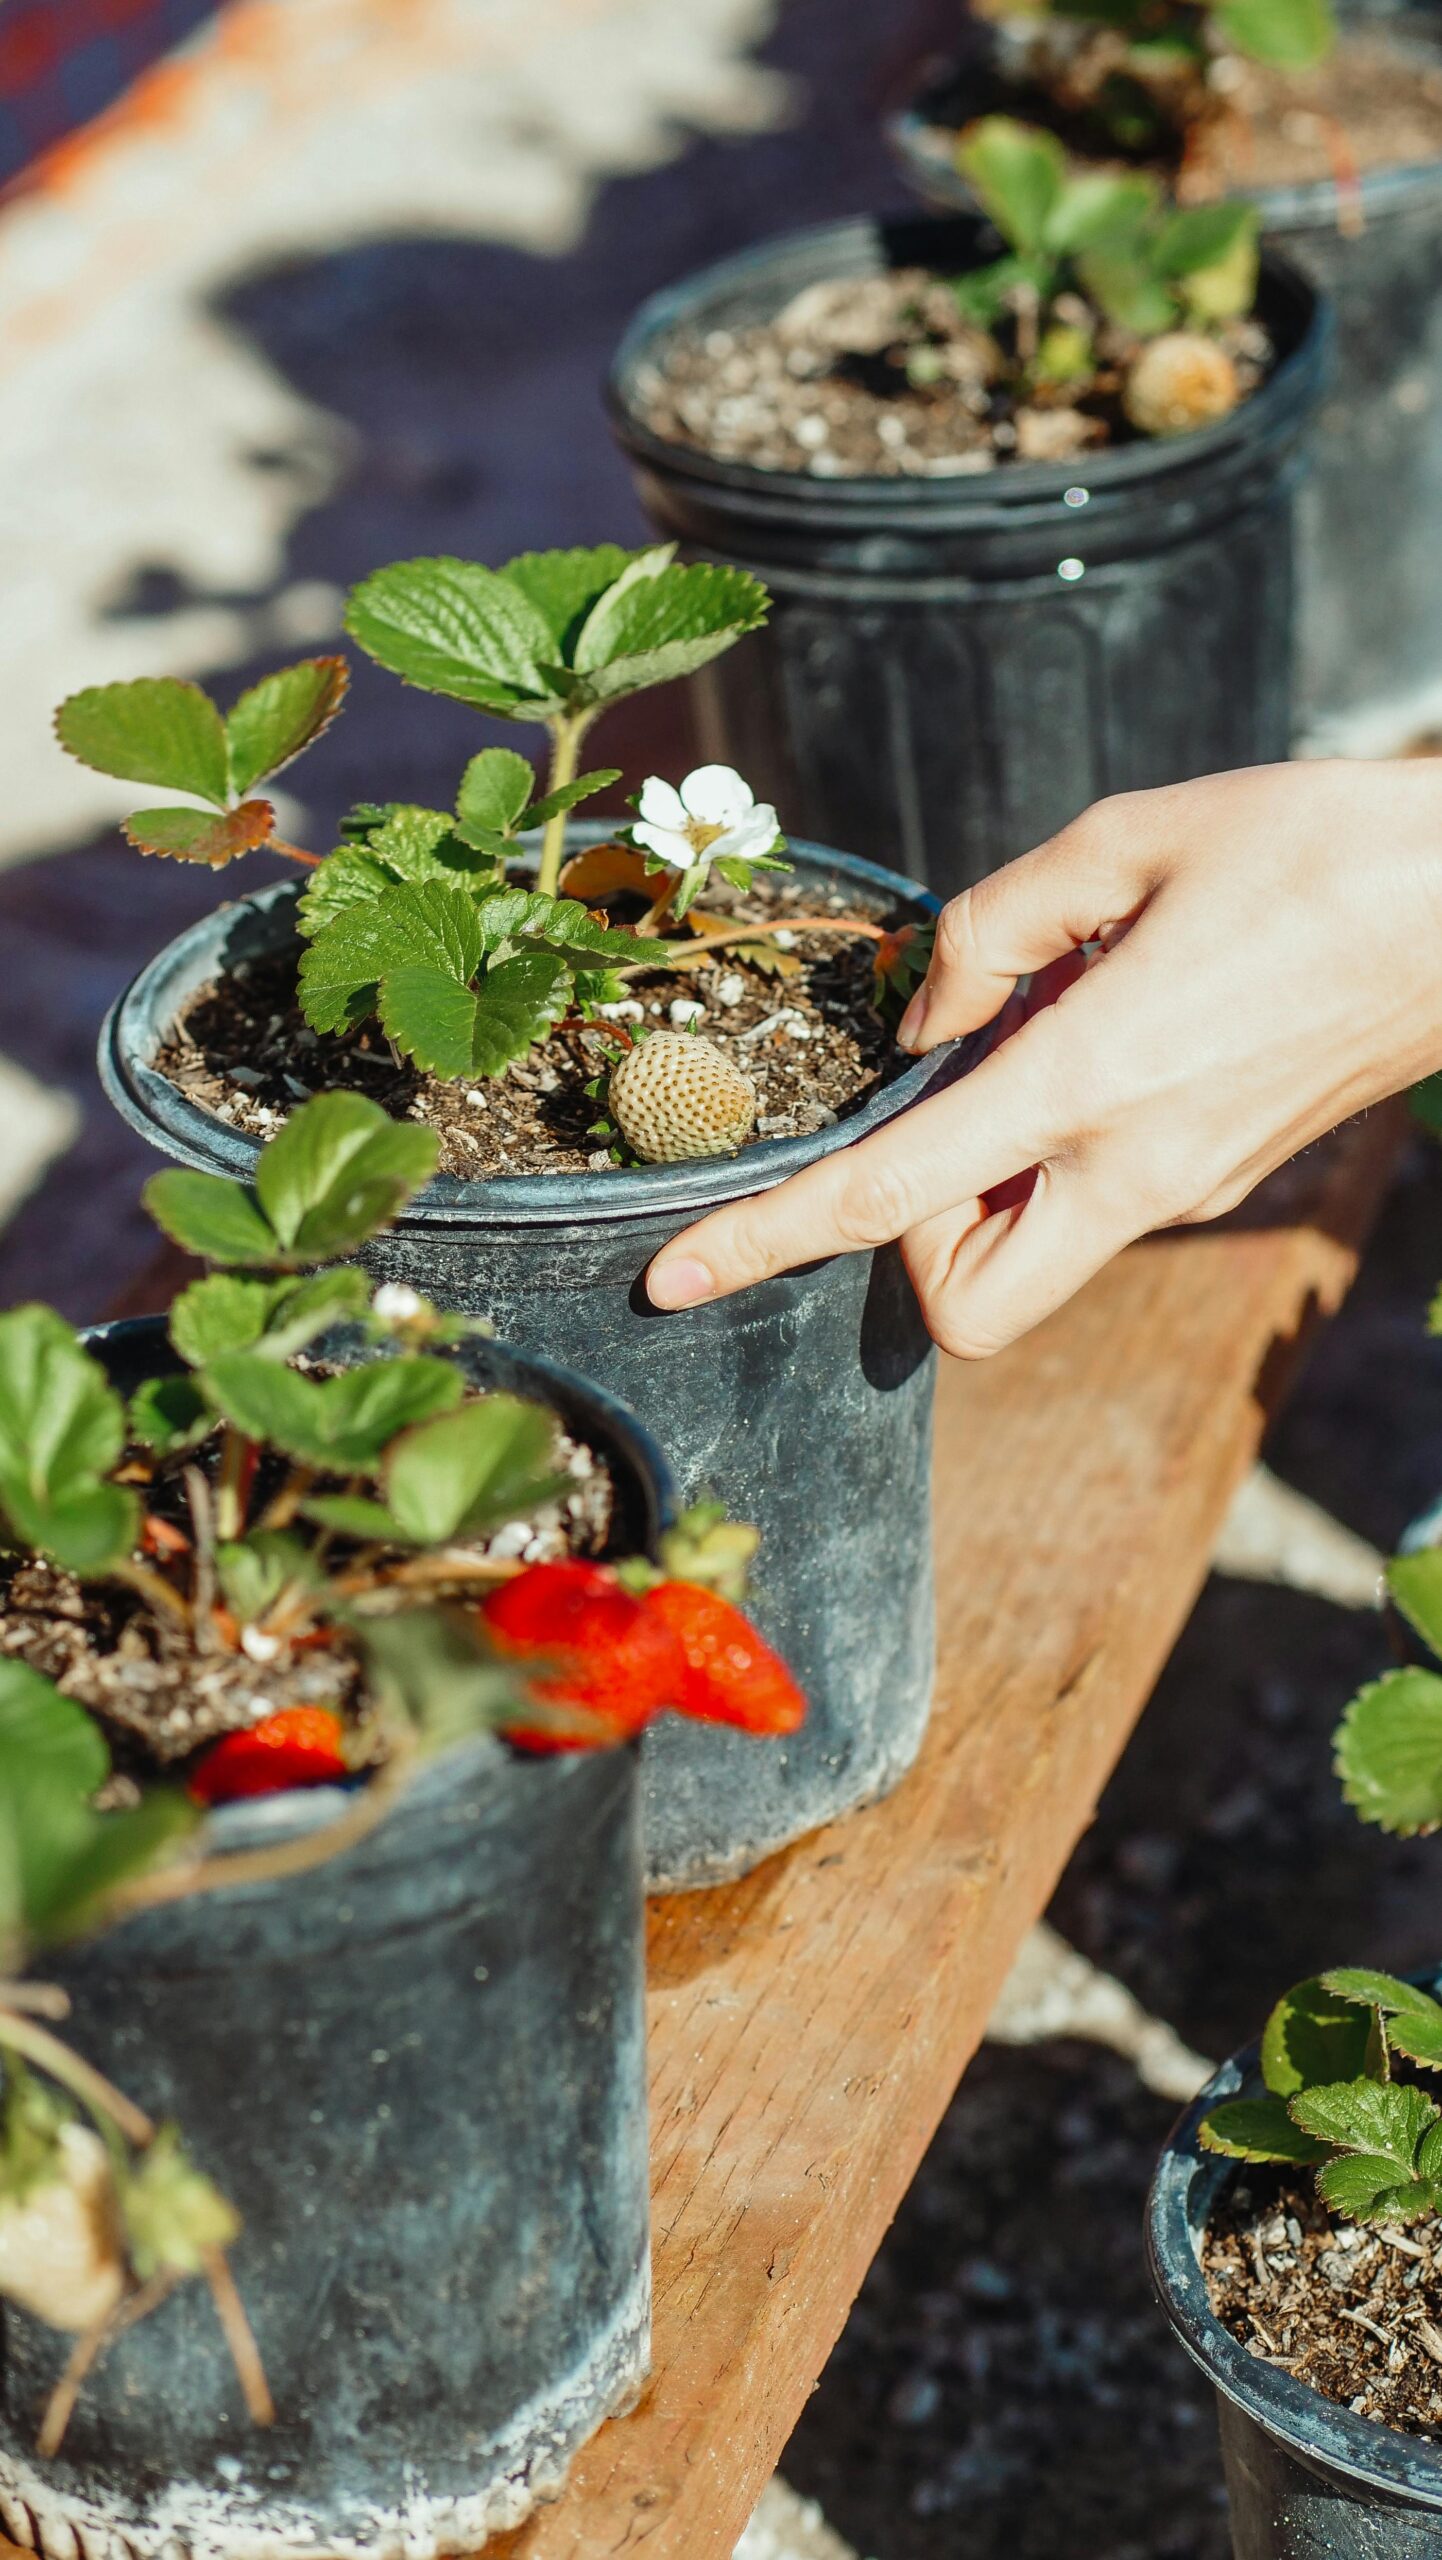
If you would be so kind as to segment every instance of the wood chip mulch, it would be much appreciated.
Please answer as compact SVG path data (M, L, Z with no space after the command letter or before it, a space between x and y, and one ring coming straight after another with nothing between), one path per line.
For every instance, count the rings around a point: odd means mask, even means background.
M1442 2220L1365 2229L1329 2217L1309 2177L1255 2170L1224 2192L1204 2241L1202 2262L1213 2310L1231 2334L1254 2355L1361 2416L1442 2443Z

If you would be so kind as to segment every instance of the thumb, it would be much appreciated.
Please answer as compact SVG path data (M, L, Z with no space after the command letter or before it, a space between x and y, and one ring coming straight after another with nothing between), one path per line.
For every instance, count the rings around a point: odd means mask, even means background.
M1021 977L1062 960L1090 940L1110 939L1135 916L1157 883L1161 866L1163 811L1172 793L1159 791L1101 801L1053 839L975 884L946 906L938 919L933 954L926 979L908 1006L896 1036L903 1047L918 1054L979 1028L996 1017Z

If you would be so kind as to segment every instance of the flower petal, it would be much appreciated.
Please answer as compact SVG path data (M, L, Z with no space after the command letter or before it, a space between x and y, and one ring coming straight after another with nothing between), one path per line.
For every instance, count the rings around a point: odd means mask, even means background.
M638 821L631 828L632 839L643 848L669 866L682 870L690 866L694 856L688 839L674 830Z
M686 813L706 824L729 826L754 806L754 794L742 776L733 768L720 764L711 764L694 769L681 784L680 797Z
M752 860L769 853L778 833L775 809L768 804L762 804L739 816L708 849L708 859L725 858Z
M684 832L688 811L681 795L671 783L658 776L650 776L643 783L637 804L642 818L653 825Z

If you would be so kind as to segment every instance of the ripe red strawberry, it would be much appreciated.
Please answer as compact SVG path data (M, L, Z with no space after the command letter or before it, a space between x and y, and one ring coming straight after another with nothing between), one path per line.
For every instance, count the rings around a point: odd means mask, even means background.
M718 1592L675 1579L655 1585L641 1604L648 1614L666 1625L679 1641L686 1665L682 1694L673 1702L681 1713L703 1721L732 1725L756 1734L773 1735L795 1731L806 1715L806 1700L786 1666L738 1608Z
M594 1747L622 1740L639 1731L658 1710L677 1703L687 1674L679 1645L664 1621L622 1588L611 1569L573 1560L535 1565L489 1593L480 1608L484 1624L497 1649L519 1662L542 1661L547 1670L531 1684L539 1697L582 1710L599 1721L593 1729L508 1728L509 1739L535 1751Z
M195 1801L207 1806L340 1779L350 1774L344 1751L344 1728L340 1718L329 1709L313 1706L294 1706L277 1711L250 1728L224 1736L204 1753L189 1776L188 1792Z

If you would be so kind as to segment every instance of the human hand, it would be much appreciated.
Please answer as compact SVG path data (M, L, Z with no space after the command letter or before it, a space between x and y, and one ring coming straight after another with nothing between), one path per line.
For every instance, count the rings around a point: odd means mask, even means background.
M970 1074L872 1134L771 1190L719 1209L666 1245L647 1273L651 1302L669 1309L728 1294L797 1264L898 1239L930 1330L943 1348L970 1358L995 1352L1056 1308L1128 1241L1158 1226L1207 1220L1237 1205L1267 1173L1346 1117L1442 1065L1442 765L1422 760L1387 764L1316 763L1256 768L1100 802L1049 842L963 893L942 912L930 972L901 1025L902 1044L920 1054L996 1019L1022 978L1098 942L1103 950Z

